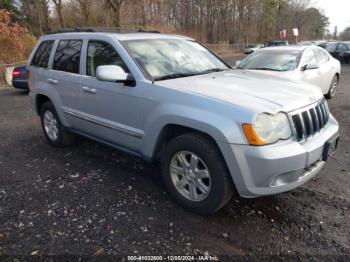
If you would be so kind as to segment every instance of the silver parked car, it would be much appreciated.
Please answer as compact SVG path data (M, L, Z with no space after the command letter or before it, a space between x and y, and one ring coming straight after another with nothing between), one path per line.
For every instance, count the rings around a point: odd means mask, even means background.
M249 45L245 48L244 53L246 54L250 54L264 47L264 45L262 44L252 44L254 45Z
M293 189L305 183L318 173L337 146L339 125L331 114L320 89L312 85L289 82L249 72L233 70L206 48L192 39L184 37L152 33L118 33L76 32L53 34L41 37L30 58L27 66L29 71L29 85L37 113L41 118L43 131L49 143L55 147L66 146L73 142L74 134L78 134L151 161L155 160L161 163L162 176L169 192L178 203L197 213L213 213L225 205L235 193L247 198L276 194Z
M283 47L264 48L247 57L242 61L237 63L238 69L260 72L266 75L266 77L274 76L294 81L301 81L318 86L322 89L323 94L328 98L332 98L335 94L338 86L341 70L340 62L334 58L325 50L317 46L287 46Z

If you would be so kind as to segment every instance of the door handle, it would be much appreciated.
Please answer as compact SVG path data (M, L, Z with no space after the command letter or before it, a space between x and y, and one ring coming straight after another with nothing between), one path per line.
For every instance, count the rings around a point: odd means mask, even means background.
M48 79L47 79L49 83L57 85L55 84L58 84L58 80L50 78Z
M92 94L96 94L96 89L91 88L84 86L83 85L82 89L84 92Z

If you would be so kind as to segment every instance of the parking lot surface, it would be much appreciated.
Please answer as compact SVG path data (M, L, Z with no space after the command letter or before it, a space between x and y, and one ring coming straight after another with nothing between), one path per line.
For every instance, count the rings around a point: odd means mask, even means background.
M331 111L341 124L341 136L339 148L319 175L298 189L283 194L251 200L239 199L233 200L223 209L212 217L202 217L186 211L172 201L163 186L158 167L149 165L140 160L85 139L79 139L73 146L57 150L48 145L41 130L39 119L34 113L28 95L12 89L0 90L0 255L73 255L77 256L130 255L170 255L203 254L226 256L300 255L311 256L336 260L350 255L350 66L344 65L340 86L336 97L329 101Z

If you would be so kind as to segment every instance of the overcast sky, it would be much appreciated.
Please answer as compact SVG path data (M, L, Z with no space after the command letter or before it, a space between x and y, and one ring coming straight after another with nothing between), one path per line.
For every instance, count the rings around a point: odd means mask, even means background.
M330 24L329 28L331 32L333 32L335 26L338 26L338 32L339 32L343 31L346 27L350 26L350 0L312 0L313 4L317 7L321 8L324 12L326 16L328 16L330 20Z

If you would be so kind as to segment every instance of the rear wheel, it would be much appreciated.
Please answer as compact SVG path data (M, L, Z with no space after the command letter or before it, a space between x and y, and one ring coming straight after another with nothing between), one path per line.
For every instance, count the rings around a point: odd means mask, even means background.
M329 90L330 91L326 94L326 98L330 99L333 98L336 93L339 83L339 79L338 75L335 75L332 80Z
M232 180L220 153L214 143L204 135L194 134L184 134L170 141L163 152L162 165L162 173L163 179L168 190L171 195L178 203L191 211L201 214L213 214L227 203L231 198L233 194L233 187Z
M52 146L57 147L64 147L70 145L74 140L74 136L65 129L60 120L54 106L51 101L46 101L41 107L40 113L41 119L42 128L44 133L47 140Z

